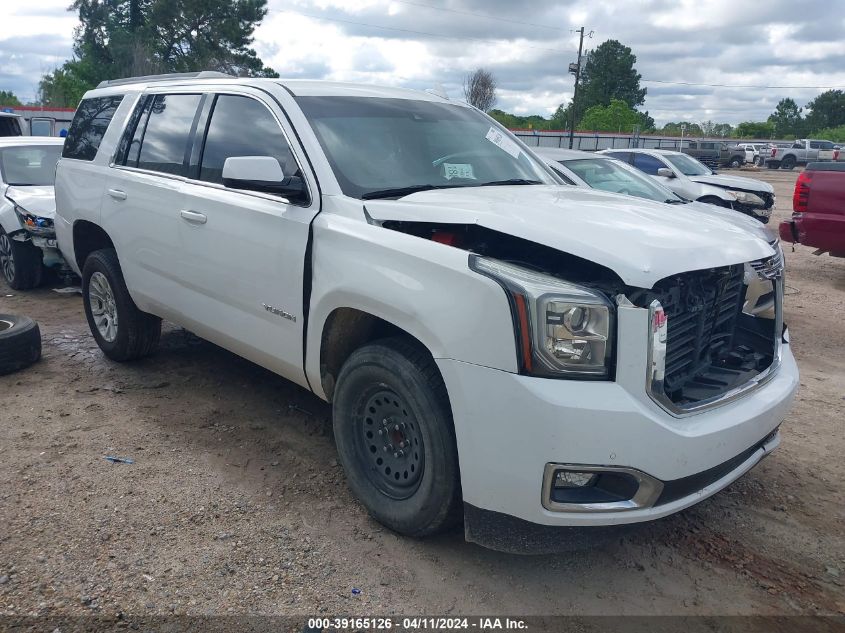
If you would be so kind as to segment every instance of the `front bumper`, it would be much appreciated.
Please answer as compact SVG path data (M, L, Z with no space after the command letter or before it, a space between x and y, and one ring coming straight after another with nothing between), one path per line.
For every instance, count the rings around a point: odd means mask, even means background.
M574 381L534 378L447 359L437 360L449 392L455 422L464 501L471 506L546 526L597 526L641 522L666 516L703 500L744 474L777 445L778 436L772 434L787 414L798 385L798 370L788 343L782 345L780 366L769 382L731 402L687 417L674 417L651 400L645 390L647 361L646 336L621 336L615 381ZM655 497L651 505L601 511L554 511L544 507L543 478L548 464L574 464L634 469L667 485L680 480L696 483L662 502ZM620 316L619 332L644 332L647 317L636 310ZM717 478L691 479L726 463L731 464L727 472L716 472ZM746 458L731 462L744 453Z

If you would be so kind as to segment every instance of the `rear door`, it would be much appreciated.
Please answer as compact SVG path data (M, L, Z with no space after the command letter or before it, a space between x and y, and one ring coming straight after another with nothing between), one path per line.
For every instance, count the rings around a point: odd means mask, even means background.
M208 95L207 113L197 132L190 177L183 187L185 195L178 224L178 269L182 309L195 332L298 383L305 384L303 364L303 279L310 224L319 207L313 176L303 169L302 151L289 140L295 138L278 103L257 89L245 88ZM286 177L299 174L309 186L309 201L293 203L277 195L224 187L221 174L226 158L239 156L271 156L278 160Z
M141 308L180 323L181 286L177 279L180 211L183 206L183 188L190 147L203 95L196 93L152 93L141 96L127 125L110 169L102 204L102 220L104 228L114 239L127 285Z

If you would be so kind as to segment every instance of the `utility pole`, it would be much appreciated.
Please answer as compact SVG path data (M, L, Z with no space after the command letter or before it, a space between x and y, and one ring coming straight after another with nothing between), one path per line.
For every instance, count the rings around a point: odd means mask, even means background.
M581 64L583 45L583 41L585 33L585 27L582 27L576 31L580 33L579 45L577 62L575 64L569 63L569 72L575 74L575 81L572 105L571 121L569 133L569 149L573 149L574 135L574 129L576 122L576 109L577 103L578 87L580 76ZM592 36L592 30L589 35Z

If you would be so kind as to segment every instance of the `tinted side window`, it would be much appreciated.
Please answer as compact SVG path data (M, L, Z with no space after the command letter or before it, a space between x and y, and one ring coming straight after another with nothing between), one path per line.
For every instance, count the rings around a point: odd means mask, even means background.
M627 163L631 163L631 159L632 153L630 152L607 152L607 155L611 156L616 159L623 161Z
M830 150L834 149L834 145L832 142L826 141L820 141L819 144L819 149L826 150Z
M16 117L0 117L0 137L9 136L21 136L22 132L21 127Z
M201 97L195 94L156 95L151 104L146 126L140 139L140 149L136 163L139 168L171 174L182 175L186 152L194 120Z
M216 99L207 131L201 160L200 179L209 182L222 183L222 169L226 158L240 156L271 156L276 158L281 165L285 178L293 176L302 176L289 146L278 123L271 113L263 104L249 97L226 95L220 95Z
M816 141L810 141L810 148L813 149L819 149L821 146L820 142Z
M635 167L650 175L656 175L658 169L666 167L666 165L660 160L650 155L644 154L635 154L633 163Z
M84 99L80 104L76 112L64 143L62 157L90 161L94 159L103 137L123 97L123 95Z

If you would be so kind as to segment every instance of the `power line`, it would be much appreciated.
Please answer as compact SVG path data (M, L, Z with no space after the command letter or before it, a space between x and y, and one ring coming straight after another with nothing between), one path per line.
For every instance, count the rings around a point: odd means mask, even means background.
M338 18L333 18L285 9L274 11L275 13L290 13L314 19L341 23L372 28L388 30L459 41L471 41L489 44L495 44L500 43L504 40L486 39L461 36L450 36L415 30L371 24ZM575 51L568 51L535 46L525 44L521 44L521 48L527 48L562 54L570 54Z
M762 85L747 85L697 83L647 79L641 79L641 82L691 86L696 87L713 87L736 88L767 89L830 89L834 87L830 85L820 86L797 85L797 86L776 85L772 86Z
M408 0L391 0L402 4L413 6L465 15L473 16L503 22L553 30L563 32L564 29L547 25L510 19L501 17L445 7L439 7Z

